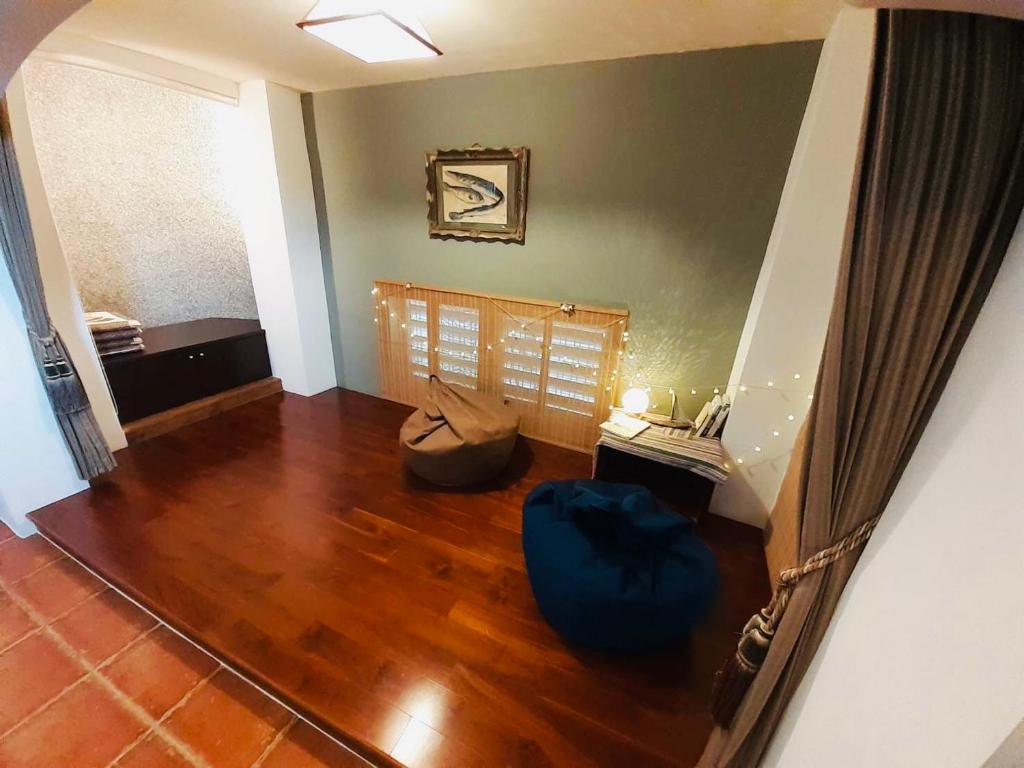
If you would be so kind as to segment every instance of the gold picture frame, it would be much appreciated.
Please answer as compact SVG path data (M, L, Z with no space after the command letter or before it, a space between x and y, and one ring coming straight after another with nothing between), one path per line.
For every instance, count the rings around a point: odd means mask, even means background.
M426 153L427 200L428 206L428 233L430 238L525 244L529 151L526 147L487 148L473 147L468 149L435 150Z

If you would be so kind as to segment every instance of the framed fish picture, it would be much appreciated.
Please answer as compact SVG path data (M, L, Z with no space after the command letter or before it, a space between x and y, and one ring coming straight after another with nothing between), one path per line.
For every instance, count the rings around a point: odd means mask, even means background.
M473 147L468 149L431 151L426 154L428 229L430 238L506 242L524 244L525 238L528 163L529 150L524 147L492 148Z

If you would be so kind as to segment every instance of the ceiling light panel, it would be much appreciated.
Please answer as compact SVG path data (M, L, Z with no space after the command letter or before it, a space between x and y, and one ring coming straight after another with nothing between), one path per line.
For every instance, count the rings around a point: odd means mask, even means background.
M442 53L433 43L420 22L400 5L392 7L378 2L375 7L363 2L339 2L335 0L321 0L298 26L307 32L367 63L375 63L436 57Z

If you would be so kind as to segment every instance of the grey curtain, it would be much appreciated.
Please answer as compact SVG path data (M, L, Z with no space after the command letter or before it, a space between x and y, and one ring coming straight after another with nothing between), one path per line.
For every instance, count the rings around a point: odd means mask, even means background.
M64 344L49 318L23 186L15 153L6 98L0 98L0 247L21 303L27 330L56 419L81 477L89 479L113 469L116 463L100 431L82 384Z
M796 505L800 529L799 558L803 562L883 512L922 433L998 271L1024 205L1024 22L958 13L900 10L879 12L874 74L856 200L852 210L813 404L806 426L804 451L791 461L785 482L797 490L782 497ZM727 727L715 729L699 765L749 768L759 763L787 705L810 664L861 551L859 547L831 565L798 580L761 664ZM922 645L940 627L921 627Z

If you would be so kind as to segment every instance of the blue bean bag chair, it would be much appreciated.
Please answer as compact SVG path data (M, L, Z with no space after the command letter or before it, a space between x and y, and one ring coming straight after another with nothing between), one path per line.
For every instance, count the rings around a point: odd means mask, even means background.
M551 626L570 642L583 647L607 651L638 652L659 648L682 638L708 614L717 593L717 566L712 552L694 533L692 521L660 504L643 486L577 480L541 483L524 501L523 544L529 580L541 611Z

